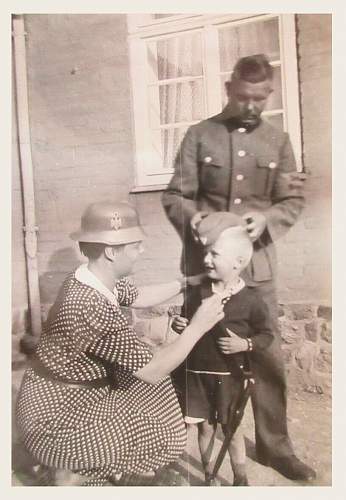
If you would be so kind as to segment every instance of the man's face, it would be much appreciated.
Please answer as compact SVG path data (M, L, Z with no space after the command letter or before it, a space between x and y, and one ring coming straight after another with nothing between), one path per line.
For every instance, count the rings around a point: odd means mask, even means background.
M267 80L256 83L252 83L242 80L233 80L230 82L226 82L226 88L229 104L229 108L231 116L236 117L246 126L254 126L258 124L261 114L265 107L268 98L272 90L271 80Z

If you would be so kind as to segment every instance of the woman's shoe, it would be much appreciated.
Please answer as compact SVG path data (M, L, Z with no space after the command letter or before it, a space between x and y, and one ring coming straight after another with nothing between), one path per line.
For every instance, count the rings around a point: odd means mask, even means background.
M124 473L117 484L119 486L154 486L155 484L155 473L153 472L151 473L138 474L130 473Z
M167 469L162 469L157 471L156 475L155 486L190 486L190 483L186 479L186 478L177 471L168 467Z

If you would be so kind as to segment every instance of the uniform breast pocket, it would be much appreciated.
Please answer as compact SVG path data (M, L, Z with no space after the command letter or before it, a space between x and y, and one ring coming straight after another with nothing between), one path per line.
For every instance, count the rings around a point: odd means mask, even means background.
M230 168L224 164L224 161L216 155L202 150L199 157L199 187L205 192L209 192L227 196L229 187L230 177Z
M256 158L256 163L254 179L254 189L256 194L264 196L270 196L272 191L275 179L277 174L278 161L278 157L275 153L274 155L258 156Z

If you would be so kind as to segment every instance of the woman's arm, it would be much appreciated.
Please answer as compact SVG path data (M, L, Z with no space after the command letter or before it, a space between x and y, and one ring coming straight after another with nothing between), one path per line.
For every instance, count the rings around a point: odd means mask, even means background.
M205 299L192 318L189 325L179 337L173 342L156 351L148 364L134 374L136 377L150 384L155 384L168 375L183 362L198 340L218 322L224 317L223 305L219 296L214 295Z
M131 304L131 307L138 308L144 308L154 306L164 302L169 299L179 294L183 290L184 286L183 280L178 280L167 283L138 287L138 296L136 300Z
M154 306L160 304L177 295L185 289L187 285L195 286L200 284L204 276L203 274L194 276L181 278L168 283L138 287L138 297L131 305L131 307L138 308L144 308Z

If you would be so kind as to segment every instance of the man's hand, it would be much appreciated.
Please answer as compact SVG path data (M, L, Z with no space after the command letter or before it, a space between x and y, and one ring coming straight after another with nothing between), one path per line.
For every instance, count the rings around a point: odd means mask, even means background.
M243 352L248 350L248 342L244 339L240 337L230 330L228 328L227 331L230 337L223 337L217 340L218 346L223 354L234 354L239 352Z
M195 213L193 217L192 217L190 221L191 231L195 241L199 241L197 230L198 225L201 221L202 219L208 215L208 212L202 211L198 211L200 212Z
M289 188L293 190L296 189L302 189L304 186L304 184L307 179L307 174L302 172L289 172L287 173L282 173L281 176L287 183Z
M246 227L247 231L252 242L256 241L262 234L266 227L266 218L262 213L258 212L249 212L242 216L247 223Z

